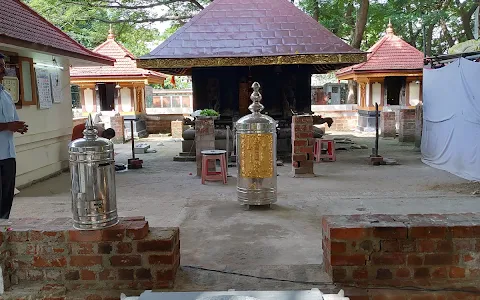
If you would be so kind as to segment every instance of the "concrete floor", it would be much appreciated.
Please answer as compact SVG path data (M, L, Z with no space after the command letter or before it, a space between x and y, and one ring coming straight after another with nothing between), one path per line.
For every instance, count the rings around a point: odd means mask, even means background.
M431 168L421 163L419 152L414 152L412 144L399 144L397 140L381 140L379 153L385 157L397 159L400 165L372 167L367 162L371 150L354 150L337 152L337 162L315 164L316 177L299 179L290 177L291 165L287 164L278 168L278 203L271 209L255 209L245 212L235 199L236 169L231 168L228 186L217 183L201 184L200 179L190 174L195 174L195 162L172 162L172 157L181 151L181 142L175 142L165 138L149 138L142 141L148 143L159 152L140 155L144 162L144 169L117 173L117 199L120 216L145 216L152 226L179 226L181 234L182 269L177 290L267 289L306 288L317 287L329 280L322 272L321 219L322 215L347 214L390 214L476 212L480 211L479 198L468 194L460 194L439 187L466 183L465 181L448 173ZM69 192L70 182L68 173L56 177L22 190L15 200L11 218L28 217L71 217ZM318 283L303 284L247 277L193 269L187 266L196 266L263 277ZM117 163L125 163L130 156L130 145L116 145ZM374 142L374 138L349 135L352 139L371 148Z

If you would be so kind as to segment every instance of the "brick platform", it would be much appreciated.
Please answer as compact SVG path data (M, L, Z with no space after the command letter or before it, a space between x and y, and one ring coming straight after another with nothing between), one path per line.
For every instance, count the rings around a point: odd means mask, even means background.
M450 214L448 215L374 215L328 216L323 218L323 238L324 264L326 272L333 278L334 282L353 284L361 286L421 287L438 288L471 288L478 289L480 278L480 214Z
M122 218L118 225L104 230L90 231L80 231L73 229L71 219L23 219L1 220L0 225L2 231L0 235L0 263L2 267L6 289L32 285L55 286L55 290L62 289L68 291L100 291L117 290L119 295L122 290L137 290L171 288L175 281L175 277L180 261L180 245L178 228L150 228L143 217Z
M292 121L292 129L291 133L292 145L292 170L294 177L299 177L314 176L313 168L314 160L313 150L315 141L313 137L313 120L312 116L293 116Z

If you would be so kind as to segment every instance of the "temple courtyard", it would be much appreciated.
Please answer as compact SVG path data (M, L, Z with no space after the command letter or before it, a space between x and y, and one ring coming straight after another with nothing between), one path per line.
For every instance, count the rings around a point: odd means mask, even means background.
M181 270L177 278L176 290L274 289L328 287L329 279L322 271L322 216L341 214L403 214L480 212L477 186L448 173L428 167L420 161L420 153L413 150L413 144L402 144L393 139L380 140L380 154L398 161L399 165L374 167L367 163L375 138L351 133L335 133L332 137L347 136L358 144L368 145L369 149L359 149L337 152L337 161L332 163L316 163L315 168L316 178L292 178L290 163L278 168L278 201L271 209L255 208L246 212L236 200L236 168L230 168L228 186L213 182L202 185L200 179L195 176L195 162L174 162L172 158L181 151L181 142L165 137L152 137L142 140L158 152L139 155L144 161L144 169L116 173L118 211L120 216L145 216L151 226L180 226L181 254ZM71 217L70 180L68 172L21 190L14 202L12 218L36 218ZM131 144L116 145L117 163L125 163L131 155ZM239 273L250 277L231 273Z

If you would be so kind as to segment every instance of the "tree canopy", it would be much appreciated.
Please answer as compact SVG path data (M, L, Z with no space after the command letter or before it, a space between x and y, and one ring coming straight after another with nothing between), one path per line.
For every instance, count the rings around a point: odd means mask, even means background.
M413 46L423 51L424 45L423 37L425 34L425 51L427 55L446 53L448 49L457 43L473 39L474 17L475 10L480 2L475 0L367 0L300 0L300 7L321 23L328 29L351 44L355 46L355 37L354 33L361 20L361 6L368 2L368 12L365 29L360 45L361 49L366 50L374 44L382 35L390 19L397 34Z
M427 55L442 53L446 53L449 48L458 43L473 39L474 14L480 0L299 0L300 7L328 29L355 47L366 50L380 38L390 19L394 27L396 34L403 37L407 42L419 49L425 49ZM85 46L92 48L104 41L110 24L114 27L117 39L136 55L142 55L148 52L149 47L164 39L209 4L213 0L23 0L49 20ZM160 32L154 25L166 21L171 22L171 27L164 32Z

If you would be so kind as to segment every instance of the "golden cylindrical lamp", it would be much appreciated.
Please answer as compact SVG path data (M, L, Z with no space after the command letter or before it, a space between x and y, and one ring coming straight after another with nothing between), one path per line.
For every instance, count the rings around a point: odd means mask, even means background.
M239 119L236 124L237 156L238 173L237 180L237 193L238 201L248 207L251 205L269 205L277 201L277 183L276 160L276 123L274 119L261 113L264 107L260 102L262 98L260 91L260 84L256 82L252 85L254 91L250 97L253 102L248 108L252 113Z

